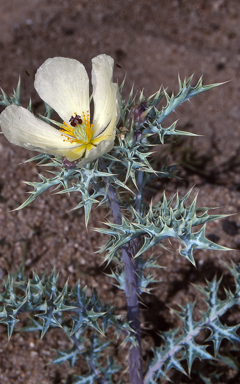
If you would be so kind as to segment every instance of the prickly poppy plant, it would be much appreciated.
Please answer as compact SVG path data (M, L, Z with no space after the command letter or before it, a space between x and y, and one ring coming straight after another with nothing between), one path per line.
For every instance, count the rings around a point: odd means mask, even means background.
M182 328L161 332L162 343L159 347L149 346L152 351L149 355L147 363L143 362L141 344L140 302L142 293L154 293L152 283L161 284L151 276L151 269L160 267L160 256L153 257L149 251L156 245L163 247L165 239L175 238L179 243L179 255L195 265L194 251L198 249L222 251L227 249L205 238L206 223L225 216L209 214L209 208L197 206L196 198L189 204L190 190L183 198L177 193L168 200L164 194L155 205L146 199L144 191L149 182L155 178L175 177L175 166L155 164L152 154L156 146L160 146L180 135L184 136L195 135L176 129L176 122L168 126L163 126L163 122L179 105L193 97L214 88L221 84L203 85L201 78L195 86L191 85L192 77L185 81L178 80L179 94L169 96L164 89L147 98L141 92L138 98L131 92L127 101L122 98L123 83L120 87L112 81L114 64L112 58L106 55L99 55L92 60L92 76L94 111L92 123L90 117L89 81L85 68L76 60L59 57L47 60L36 72L35 89L45 103L46 116L34 116L30 105L26 110L20 104L20 82L12 97L8 97L2 90L1 105L6 107L0 115L0 122L3 134L13 144L39 152L32 160L55 169L50 178L42 177L40 182L27 182L33 189L30 196L18 209L24 208L53 185L59 194L78 192L82 198L76 208L84 208L86 227L94 204L105 205L111 212L104 228L94 228L106 236L106 243L99 252L104 253L106 264L111 264L113 281L126 296L126 317L122 319L108 303L102 303L95 292L88 296L79 283L73 289L67 285L59 287L56 270L49 276L39 276L35 273L28 279L21 269L3 282L5 288L0 297L0 322L6 325L9 339L22 312L31 313L31 319L25 331L40 331L42 338L50 328L60 327L73 344L69 350L58 350L51 363L60 364L67 360L72 368L81 354L89 368L88 374L71 376L71 383L121 383L119 370L128 368L130 384L151 384L169 381L174 371L190 376L195 358L211 360L213 365L219 362L237 368L236 360L221 353L222 340L227 339L235 348L239 344L238 325L225 325L220 318L235 305L240 305L240 266L233 264L229 269L235 281L235 288L225 292L225 299L220 301L218 293L221 281L215 278L204 286L197 287L206 302L206 310L200 314L200 320L195 321L194 312L195 304L187 301L177 314L182 322ZM112 342L106 337L109 327L115 328L117 335L122 337L128 348L128 367L120 367L108 352L108 345ZM207 378L199 370L199 376L205 383L216 382L217 374ZM53 110L59 115L61 122L51 120ZM195 338L205 330L205 339L201 343Z

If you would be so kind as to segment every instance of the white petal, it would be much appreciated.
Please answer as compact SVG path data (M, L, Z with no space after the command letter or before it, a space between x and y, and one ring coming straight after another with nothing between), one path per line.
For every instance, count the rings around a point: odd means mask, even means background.
M120 113L118 86L112 82L113 71L114 61L110 56L104 54L96 57L92 59L92 76L93 92L94 108L93 129L94 137L99 136L104 130L104 139L109 140L114 140L115 134L116 125L118 121ZM105 130L106 126L108 128Z
M114 143L115 142L111 141L103 140L105 141L101 141L99 145L96 147L90 150L87 158L83 158L78 164L78 168L82 167L85 164L94 160L95 160L100 157L107 152L109 152L113 147Z
M15 105L11 105L2 112L0 116L0 124L5 137L12 143L31 150L55 155L66 156L71 161L79 159L86 150L75 144L68 141L64 141L64 136L62 136L61 132L43 121L35 117L31 112L24 108Z
M64 122L68 123L70 118L76 113L80 115L84 112L89 111L89 81L87 73L84 67L81 63L74 59L58 57L47 59L38 70L35 76L35 88L41 98L55 110Z

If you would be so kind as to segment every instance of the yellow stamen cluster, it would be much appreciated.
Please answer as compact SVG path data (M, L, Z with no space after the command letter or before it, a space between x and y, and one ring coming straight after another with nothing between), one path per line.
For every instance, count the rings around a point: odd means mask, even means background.
M91 141L93 138L93 124L90 124L90 119L89 112L88 110L86 115L83 111L81 117L82 123L78 124L74 127L69 124L70 123L63 122L62 129L59 131L63 132L61 135L65 137L64 141L68 141L72 143L81 144L86 146L91 143ZM74 115L77 116L77 114L75 111Z

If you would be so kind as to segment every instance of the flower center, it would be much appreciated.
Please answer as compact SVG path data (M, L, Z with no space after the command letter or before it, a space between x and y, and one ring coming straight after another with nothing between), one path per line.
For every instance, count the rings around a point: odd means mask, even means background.
M61 132L63 132L62 136L66 136L64 141L70 141L71 143L75 142L79 144L87 145L90 144L93 136L93 125L90 123L89 114L88 110L86 115L83 111L81 116L76 114L75 112L73 117L72 115L69 121L70 124L63 122L63 126L61 126Z

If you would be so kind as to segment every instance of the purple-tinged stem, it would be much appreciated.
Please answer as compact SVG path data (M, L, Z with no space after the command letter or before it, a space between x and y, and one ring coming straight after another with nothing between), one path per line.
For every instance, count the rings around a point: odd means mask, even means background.
M122 261L124 266L125 276L125 292L127 305L127 309L128 319L132 328L135 333L136 344L132 346L130 343L129 358L129 375L131 384L139 384L143 383L142 363L141 342L141 329L140 320L139 299L138 280L137 282L136 264L134 260L134 254L130 251L132 251L131 246L126 246L121 249L122 257Z
M126 298L128 319L133 330L136 343L133 345L129 342L129 372L130 384L142 384L143 382L142 364L141 343L141 333L139 303L139 294L136 259L134 257L138 251L138 241L136 240L125 245L121 249L122 259L125 275L125 292ZM121 211L119 203L116 197L116 193L113 187L109 185L108 192L108 197L109 205L113 215L115 224L121 225L122 221ZM140 209L139 203L138 199L138 208Z

